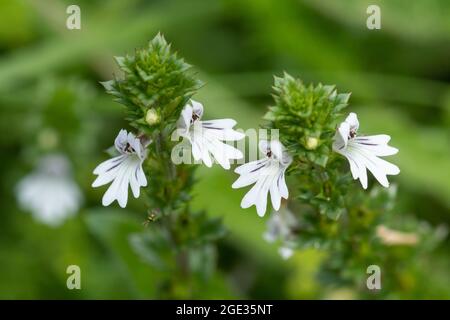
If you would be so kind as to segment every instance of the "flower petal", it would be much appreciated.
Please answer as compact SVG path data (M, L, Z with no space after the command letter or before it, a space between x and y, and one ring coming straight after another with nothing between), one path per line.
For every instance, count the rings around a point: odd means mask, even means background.
M246 193L241 202L241 207L245 209L246 208L248 208L256 203L261 187L263 183L263 179L259 179L251 189Z
M376 160L376 156L370 154L365 152L360 149L358 153L354 152L354 153L359 160L374 176L382 186L387 187L389 186L389 183L387 179L386 174L383 169L382 167L377 166Z
M127 141L127 136L128 134L126 130L122 129L117 136L114 142L114 144L116 148L119 152L123 153L123 149L125 148Z
M350 125L346 122L342 122L339 126L335 135L334 138L333 149L334 147L335 151L341 150L347 147L348 139L349 141L350 129Z
M368 185L367 174L366 167L364 161L358 154L347 149L348 150L344 150L340 153L342 154L347 158L350 164L351 169L352 171L352 164L354 165L353 170L354 168L355 172L352 172L353 177L356 179L355 177L359 178L361 184L364 189L367 189Z
M262 218L265 214L267 207L267 199L269 191L270 186L273 178L273 176L269 174L266 174L262 179L263 183L262 184L258 195L256 201L257 214Z
M231 129L235 126L237 122L235 120L227 118L228 119L218 119L212 120L202 121L202 126L206 128L223 129Z
M269 159L266 158L262 159L246 163L242 165L237 167L234 171L234 172L242 175L243 174L248 173L252 171L257 170L257 168L264 167L264 165L269 161L267 160Z
M284 199L288 199L289 194L287 186L285 180L285 170L283 170L279 176L277 182L279 189L280 194Z
M185 106L181 113L181 116L177 124L178 128L185 131L186 132L188 131L191 125L191 121L193 112L192 108L189 104Z
M270 149L270 145L269 141L265 140L260 140L258 145L259 147L260 152L261 152L265 155L267 154Z
M350 130L357 131L359 127L359 122L356 113L351 112L347 117L345 120L345 122L349 124Z
M203 114L203 109L204 109L202 104L201 103L191 99L191 103L193 112L194 113L201 119Z
M278 177L276 176L274 176L270 186L270 190L271 202L274 210L277 211L280 209L281 201L281 197L279 188L278 183Z
M244 187L252 184L262 177L262 172L264 171L265 165L263 164L264 165L256 166L254 170L241 175L233 184L232 187L233 189Z
M127 156L128 155L121 155L105 161L100 164L94 169L93 174L97 175L113 170L113 169L118 167Z
M242 139L245 138L245 134L239 132L232 129L214 129L211 127L203 126L203 130L208 131L208 134L215 137L215 139L225 141L237 141Z

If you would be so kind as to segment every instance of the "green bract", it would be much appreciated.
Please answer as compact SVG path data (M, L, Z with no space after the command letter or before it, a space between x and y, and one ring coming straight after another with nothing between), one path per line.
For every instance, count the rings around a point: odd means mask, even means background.
M152 109L159 114L160 120L166 128L172 127L178 118L182 109L191 97L202 85L201 81L195 78L189 64L172 52L170 46L160 33L154 39L150 41L147 48L136 50L134 55L129 55L114 58L123 74L123 78L117 78L103 83L107 92L115 97L116 101L126 106L128 118L132 126L144 132L151 132L145 119L148 110Z
M301 80L294 78L285 72L284 77L275 77L274 86L273 85L275 105L270 107L264 119L269 121L269 127L279 129L281 142L286 146L291 154L300 161L311 161L319 165L325 166L331 151L331 144L334 133L337 120L341 110L346 107L350 94L338 94L334 86L327 86L322 84L305 86Z

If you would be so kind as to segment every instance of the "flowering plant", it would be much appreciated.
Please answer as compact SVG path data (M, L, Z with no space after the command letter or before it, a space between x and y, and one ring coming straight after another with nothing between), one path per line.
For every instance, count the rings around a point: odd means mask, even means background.
M239 159L245 162L233 170L240 175L231 187L241 188L253 185L240 202L242 208L256 207L257 214L262 217L269 211L268 229L263 238L270 242L281 241L280 252L283 258L289 258L296 249L312 247L331 250L332 263L324 264L324 271L338 276L341 281L356 281L354 277L348 277L345 271L355 267L361 268L371 262L386 263L388 257L379 257L380 246L402 237L384 225L392 209L396 188L391 186L386 192L375 186L369 191L364 191L370 186L367 169L383 187L389 187L388 175L397 175L400 171L397 166L380 158L396 154L399 150L388 145L389 135L360 135L357 115L352 112L342 121L350 94L337 92L335 86L307 85L286 73L281 77L275 77L274 90L274 103L265 115L263 128L280 133L258 141L261 158L245 163L246 154L229 144L244 139L245 135L234 129L237 121L228 119L203 120L204 105L192 98L202 85L186 62L171 51L170 46L159 33L145 49L136 50L135 55L115 58L124 76L103 83L107 92L126 108L127 120L134 131L121 130L114 143L115 156L95 167L93 188L110 184L102 199L106 207L116 200L122 208L127 205L129 185L135 198L143 197L147 207L148 229L132 236L131 243L136 252L155 267L167 272L161 287L161 296L183 297L196 295L193 277L205 282L214 267L215 250L213 243L226 233L220 219L210 218L203 212L193 211L190 205L195 166L188 161L175 162L177 151L210 168L215 160L223 169L230 169L232 162ZM351 180L360 179L363 189ZM180 137L185 142L178 151ZM269 196L272 210L268 204Z

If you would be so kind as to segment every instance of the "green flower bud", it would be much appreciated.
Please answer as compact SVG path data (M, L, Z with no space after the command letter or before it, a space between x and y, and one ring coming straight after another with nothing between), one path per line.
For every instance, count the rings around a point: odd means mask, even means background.
M151 126L155 125L155 124L159 123L160 118L159 117L158 113L153 109L149 109L146 114L145 121Z
M307 137L306 139L306 143L305 145L306 149L311 150L315 150L317 147L319 142L318 138L314 137Z

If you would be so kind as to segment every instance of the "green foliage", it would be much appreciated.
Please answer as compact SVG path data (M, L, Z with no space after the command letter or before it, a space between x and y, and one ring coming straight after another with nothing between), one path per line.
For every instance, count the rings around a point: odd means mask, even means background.
M116 57L116 61L124 76L123 80L117 79L102 83L107 92L115 97L115 101L125 105L127 109L127 119L131 125L143 132L150 133L154 131L153 126L158 126L169 130L174 129L173 125L178 118L182 109L191 97L201 87L201 82L195 78L190 71L191 66L182 59L177 57L176 53L171 53L171 47L159 33L154 39L150 41L147 48L136 50L134 54L123 57ZM146 119L147 114L151 109L158 121L150 123Z
M336 123L336 119L342 109L346 107L350 94L337 94L334 86L325 86L321 84L305 86L300 79L296 79L286 73L281 77L275 77L274 86L273 85L274 92L275 106L269 107L269 112L265 115L264 119L270 122L269 126L280 130L280 140L288 149L293 156L297 158L299 162L311 162L321 166L325 166L329 157L331 143L335 128Z

